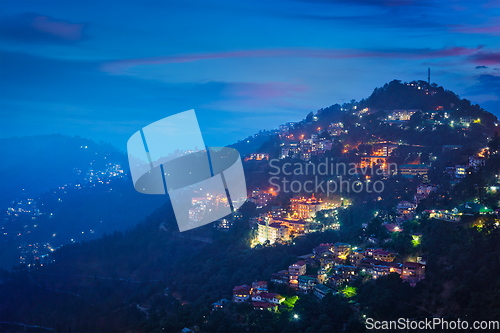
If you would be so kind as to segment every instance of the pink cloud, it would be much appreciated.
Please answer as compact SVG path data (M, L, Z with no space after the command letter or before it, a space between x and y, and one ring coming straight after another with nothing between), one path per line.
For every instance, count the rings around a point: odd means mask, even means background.
M495 65L500 64L500 52L479 52L469 57L469 60L476 64L483 65Z
M206 60L232 58L243 58L256 57L260 58L273 57L298 57L311 58L334 59L363 58L390 58L413 59L427 59L458 56L471 55L480 50L482 46L476 48L456 47L437 49L391 49L383 50L325 49L272 49L250 50L223 52L192 54L168 56L144 58L112 61L102 64L101 70L116 74L130 67L145 65L153 65L192 62Z
M500 36L500 24L495 25L483 27L477 27L465 26L461 25L454 27L451 31L456 33L469 34L483 34L495 36Z
M64 21L58 20L54 20L46 16L36 16L33 20L31 24L33 28L39 31L50 34L63 39L71 41L80 40L82 37L82 30L85 24L77 24L71 23Z

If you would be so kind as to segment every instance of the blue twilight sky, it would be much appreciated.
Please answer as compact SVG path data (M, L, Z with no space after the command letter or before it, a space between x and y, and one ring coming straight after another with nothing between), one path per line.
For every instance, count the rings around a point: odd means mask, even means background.
M500 80L500 1L357 0L191 1L2 1L0 5L0 104L1 118L0 137L60 133L109 142L124 150L128 138L141 127L172 114L191 109L196 110L206 146L226 145L263 129L274 129L281 123L300 120L308 113L333 104L369 96L374 88L395 79L406 81L427 78L427 68L431 67L432 81L473 101L499 116Z

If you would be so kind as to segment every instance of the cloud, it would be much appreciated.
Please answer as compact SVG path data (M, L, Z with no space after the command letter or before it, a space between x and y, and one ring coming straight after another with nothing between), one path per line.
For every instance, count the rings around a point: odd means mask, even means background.
M500 97L500 76L497 76L489 74L479 75L476 79L476 84L469 88L467 92L471 95L492 95Z
M72 23L68 21L55 19L47 16L40 15L33 13L20 14L20 15L4 17L0 19L0 37L4 39L28 43L32 43L36 42L43 43L66 43L75 42L84 39L84 30L88 24L82 23Z
M450 29L451 32L466 34L483 34L495 36L500 36L500 24L496 24L491 26L481 27L466 26L462 25L457 26Z
M489 67L485 66L476 66L476 69L486 69Z
M481 65L493 65L500 64L500 52L484 52L482 51L477 53L470 56L468 60L474 63Z
M101 70L118 75L128 68L143 65L154 65L192 62L204 60L235 58L255 58L278 57L298 57L311 58L334 59L365 58L394 58L418 60L468 55L472 55L482 48L482 45L476 48L456 47L437 49L424 48L422 49L390 49L380 50L334 49L266 49L220 52L178 55L111 61L102 64Z

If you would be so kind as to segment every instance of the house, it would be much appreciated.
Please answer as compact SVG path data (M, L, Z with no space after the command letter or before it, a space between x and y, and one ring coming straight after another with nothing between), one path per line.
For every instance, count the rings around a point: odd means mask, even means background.
M402 215L406 215L414 213L415 209L416 209L416 205L410 202L406 201L400 201L397 206L397 210L398 214Z
M317 282L316 278L310 276L302 275L298 277L298 290L304 293L309 293L314 287L317 283Z
M416 193L414 197L414 198L417 203L421 200L427 197L434 191L436 191L437 187L433 185L426 184L422 184L417 187L417 189Z
M259 293L252 296L252 301L262 302L266 302L280 305L285 299L285 298L278 294L274 293L261 292L263 293Z
M317 280L319 284L324 284L327 278L326 270L324 269L319 269L317 273Z
M251 287L247 285L243 285L241 286L236 286L233 290L233 302L244 302L250 299L251 289Z
M334 269L335 274L341 277L346 280L349 280L357 275L356 267L355 266L341 265L337 265L339 266L335 266Z
M373 259L383 261L389 262L392 262L395 258L395 254L381 249L377 249L372 252Z
M374 279L375 278L393 273L402 274L402 269L401 264L397 263L382 261L377 260L368 258L364 258L360 266L362 268L362 272L372 275Z
M320 299L324 298L327 294L336 294L336 292L334 289L322 284L319 284L315 286L313 290L313 294Z
M333 275L328 278L328 282L327 283L328 285L335 288L349 281L347 281L347 280L342 277L337 275Z
M271 280L273 283L282 284L289 283L289 272L286 270L282 270L277 273L273 273L271 279Z
M403 228L395 224L391 223L384 222L382 225L386 228L388 232L400 232L404 229Z
M255 310L267 310L272 312L276 312L277 310L277 304L265 302L252 302L252 304Z
M365 258L365 254L360 251L356 251L351 254L352 261L353 260L355 262L356 266L359 266L361 262L361 260Z
M212 308L215 309L223 309L230 301L224 298L212 304Z
M330 248L325 246L321 246L321 245L313 249L313 253L315 254L317 259L319 260L319 258L324 257L328 257L331 253Z
M291 287L298 287L298 278L300 275L304 275L306 272L306 263L303 261L299 261L289 266L289 283Z
M268 288L267 283L267 281L256 281L252 283L252 291L253 293L260 292L267 292Z
M401 277L403 280L408 282L412 285L416 284L415 283L420 281L425 278L425 265L415 262L405 262L402 266L402 270Z
M333 252L335 256L342 259L346 259L349 254L350 250L350 244L338 242L334 244L334 248Z

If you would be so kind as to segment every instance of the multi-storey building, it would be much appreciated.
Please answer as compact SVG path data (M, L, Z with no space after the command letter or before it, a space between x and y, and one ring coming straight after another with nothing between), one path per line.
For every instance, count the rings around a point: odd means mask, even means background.
M317 282L316 278L304 275L300 275L298 278L298 290L304 293L308 293L312 291Z
M299 261L289 266L289 283L291 287L298 287L298 280L299 276L304 275L306 272L306 263L303 261Z
M289 232L289 228L285 225L280 224L282 223L270 223L268 217L263 221L259 222L258 227L258 241L261 243L268 241L273 245L277 240L288 241L290 233Z
M293 214L298 216L298 218L305 218L314 217L318 211L322 210L323 206L323 203L321 199L316 199L313 194L311 198L307 198L303 197L290 199L291 207Z

